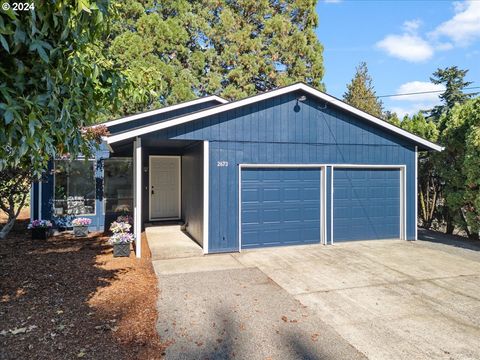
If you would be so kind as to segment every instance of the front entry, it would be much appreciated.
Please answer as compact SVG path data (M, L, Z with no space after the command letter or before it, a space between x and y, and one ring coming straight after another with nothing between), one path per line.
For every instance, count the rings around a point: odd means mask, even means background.
M181 181L180 168L180 156L149 156L149 182L150 204L149 220L156 220L179 219L181 216L181 192L180 185Z

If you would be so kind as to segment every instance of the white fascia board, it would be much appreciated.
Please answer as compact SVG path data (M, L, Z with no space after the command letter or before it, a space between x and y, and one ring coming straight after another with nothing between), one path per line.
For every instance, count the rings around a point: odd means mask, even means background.
M420 137L402 129L387 122L381 119L371 115L344 102L336 98L324 93L317 90L304 84L299 84L303 86L302 90L303 90L327 102L339 107L360 117L365 119L402 136L421 144L430 149L438 151L443 151L444 147L438 145Z
M221 104L229 103L228 101L218 96L214 95L200 98L190 101L185 102L175 105L168 106L138 114L133 115L109 121L94 125L92 127L103 125L107 127L117 125L131 121L136 120L150 116L172 111L194 105L199 104L210 101L217 101Z
M213 115L278 96L295 91L300 90L304 91L309 94L326 102L334 105L391 131L425 146L430 149L438 151L442 151L443 147L408 132L389 123L343 102L333 97L302 83L297 83L292 85L270 91L244 99L194 113L160 123L154 124L115 135L108 138L108 143L113 143L167 128L175 126L202 118Z

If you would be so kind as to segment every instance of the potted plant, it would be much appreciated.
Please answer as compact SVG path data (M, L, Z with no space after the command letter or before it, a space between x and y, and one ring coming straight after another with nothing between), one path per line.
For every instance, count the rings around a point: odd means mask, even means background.
M88 227L91 223L91 219L87 218L77 218L73 220L72 219L73 232L76 237L84 237L88 235Z
M121 216L116 219L118 220L111 224L110 229L113 233L108 242L113 245L113 253L114 257L129 256L130 254L130 243L132 243L135 237L130 232L131 225L127 222L128 219Z
M130 245L133 241L134 238L132 233L126 232L118 232L120 233L115 233L110 237L109 241L113 246L113 257L130 257Z
M51 221L39 219L35 220L34 220L28 225L28 229L32 230L31 235L32 235L32 239L35 239L46 240L52 227L52 225Z

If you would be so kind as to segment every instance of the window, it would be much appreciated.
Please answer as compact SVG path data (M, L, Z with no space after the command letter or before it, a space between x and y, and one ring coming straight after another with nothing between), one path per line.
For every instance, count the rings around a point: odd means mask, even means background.
M55 215L59 216L68 215L91 215L95 214L95 195L96 191L95 180L95 162L82 160L56 160L54 164L54 182L55 186L54 193L54 207Z
M104 160L104 189L105 211L107 213L132 213L133 209L133 162L132 158L110 158Z

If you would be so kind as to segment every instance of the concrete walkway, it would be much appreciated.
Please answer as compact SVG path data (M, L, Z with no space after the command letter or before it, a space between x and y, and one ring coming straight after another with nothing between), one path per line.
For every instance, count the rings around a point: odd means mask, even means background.
M197 243L181 230L181 225L164 225L162 226L156 226L146 227L145 231L148 243L152 256L152 260L196 257L203 256L203 250Z

